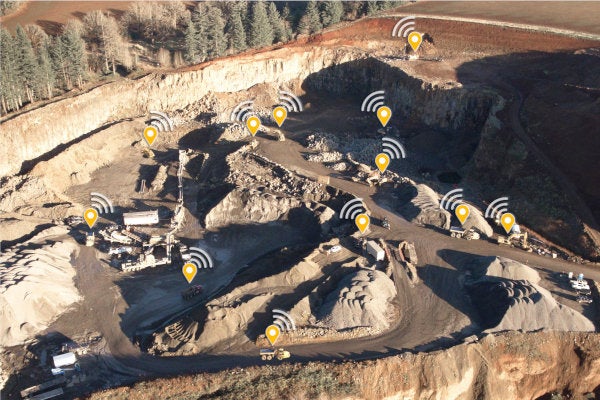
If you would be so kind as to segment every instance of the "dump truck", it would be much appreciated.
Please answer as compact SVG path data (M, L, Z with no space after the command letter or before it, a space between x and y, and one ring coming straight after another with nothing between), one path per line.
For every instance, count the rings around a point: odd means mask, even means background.
M281 360L286 359L291 357L291 354L287 351L282 348L278 348L280 349L261 349L260 351L260 355L262 360L271 360L274 358L276 358L281 361Z
M200 285L194 285L185 290L181 292L181 295L184 300L189 300L199 295L203 292L203 287Z
M477 232L472 228L466 230L460 227L452 226L450 229L450 236L453 237L459 238L463 238L467 240L476 240L480 239L480 234Z

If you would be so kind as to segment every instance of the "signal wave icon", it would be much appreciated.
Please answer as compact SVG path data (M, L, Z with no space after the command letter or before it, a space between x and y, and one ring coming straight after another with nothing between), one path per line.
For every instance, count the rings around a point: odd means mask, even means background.
M303 112L303 106L302 102L299 97L292 93L288 91L280 90L279 93L279 101L282 106L285 107L288 112Z
M500 197L491 202L486 209L485 214L485 218L494 218L498 219L502 215L508 211L509 199L508 197Z
M463 192L463 188L459 188L447 192L440 202L440 209L453 210L460 204L462 204Z
M94 192L90 192L91 200L91 207L95 209L99 214L110 213L114 213L114 208L112 202L104 195L100 193Z
M398 21L395 25L392 31L392 37L404 37L406 38L409 34L415 30L415 16L407 16Z
M282 310L278 309L273 309L273 324L279 327L281 332L287 332L296 330L296 326L294 321L290 314Z
M376 112L379 107L384 106L385 102L385 91L379 90L380 91L375 91L369 94L363 101L361 107L361 112Z
M395 159L406 158L406 153L404 148L400 142L395 139L387 137L382 137L383 145L383 153L388 155L390 159Z
M189 262L193 263L198 268L210 268L212 269L214 265L211 257L205 250L195 247L190 247L189 250L190 250L189 255L190 257Z
M253 100L249 100L240 103L235 107L230 115L230 122L236 122L241 123L246 121L250 117L255 114L253 106Z
M150 111L149 124L150 126L154 126L159 132L169 131L169 132L173 130L174 125L172 120L165 113L158 111Z
M345 203L340 212L340 219L355 219L358 215L366 212L366 208L361 198L355 198Z

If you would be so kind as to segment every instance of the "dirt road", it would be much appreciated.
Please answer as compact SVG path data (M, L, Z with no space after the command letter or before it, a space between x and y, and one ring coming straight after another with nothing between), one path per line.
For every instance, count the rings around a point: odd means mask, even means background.
M332 186L363 198L373 215L378 218L388 217L392 226L390 231L377 227L372 227L372 236L414 241L421 263L420 278L425 281L416 287L410 286L401 268L394 271L398 287L399 301L403 305L402 316L396 325L381 335L331 343L304 344L290 347L295 361L355 359L375 358L399 353L408 349L424 350L452 344L473 333L473 326L469 315L472 311L458 287L455 269L444 256L449 253L507 257L549 271L566 271L574 268L592 279L600 280L600 270L589 266L576 266L563 260L553 259L482 241L470 241L454 239L444 234L416 226L376 203L373 199L375 188L336 177L335 172L319 164L306 161L301 155L303 148L299 143L289 139L283 142L260 138L260 153L302 175L310 177L329 174ZM97 328L106 339L114 360L111 367L120 373L135 376L160 376L203 371L212 371L239 366L262 364L255 351L234 353L223 355L201 355L185 357L156 357L141 352L131 341L123 330L118 318L106 317L114 314L116 298L113 284L103 267L96 259L95 250L83 248L76 262L78 269L78 286L85 297L85 306L93 313ZM444 298L440 300L440 293L444 293Z

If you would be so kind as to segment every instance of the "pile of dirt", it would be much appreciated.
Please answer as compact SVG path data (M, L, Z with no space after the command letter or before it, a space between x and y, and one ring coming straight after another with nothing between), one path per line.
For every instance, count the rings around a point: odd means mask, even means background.
M433 226L449 230L452 216L449 212L439 207L439 196L435 191L425 184L417 184L412 181L410 181L405 184L400 186L396 191L395 196L398 200L395 204L396 210L406 219L411 222L428 226Z
M466 283L472 301L478 309L487 331L492 332L512 330L535 331L540 329L566 331L595 331L594 323L574 310L557 302L549 291L540 286L540 277L537 271L525 265L509 259L496 257L479 257L473 261L469 267L472 273L471 278Z
M20 344L47 328L49 324L81 298L73 282L75 271L70 262L71 256L77 249L77 244L66 236L67 230L63 227L55 227L44 231L18 248L5 251L0 257L0 346L10 346Z
M397 294L393 281L382 271L361 269L348 275L341 280L336 290L329 294L320 308L315 312L319 319L319 323L332 329L341 330L363 327L370 327L377 330L384 330L388 328L391 311L391 306L390 302Z

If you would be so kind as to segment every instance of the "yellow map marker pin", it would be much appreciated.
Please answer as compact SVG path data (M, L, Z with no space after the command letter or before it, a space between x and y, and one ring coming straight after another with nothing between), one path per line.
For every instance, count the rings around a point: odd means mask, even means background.
M385 127L389 121L392 115L391 109L390 108L386 106L382 106L377 109L377 116L381 123L383 127Z
M283 123L287 117L287 111L285 107L279 106L273 110L273 116L279 127L281 127Z
M158 134L158 129L153 126L147 126L144 130L143 135L148 144L151 146L155 140Z
M419 48L422 42L422 35L416 31L412 31L408 36L408 42L414 51L416 52Z
M361 233L364 233L367 229L369 225L370 221L370 219L368 215L364 214L359 214L355 219L355 223Z
M272 347L277 340L280 335L280 328L276 325L271 325L266 328L265 333L266 336Z
M188 283L191 283L197 273L197 268L195 264L193 263L187 262L182 268L182 272Z
M383 153L381 153L376 156L375 161L376 165L381 172L382 174L386 170L390 162L390 158L387 154Z
M470 209L467 205L461 204L456 208L455 213L455 214L461 223L462 224L464 224L468 217L470 213Z
M98 213L96 209L92 208L88 208L90 209L85 210L83 216L89 227L91 230L98 217Z
M505 230L507 234L509 234L513 227L515 223L515 218L513 214L511 213L505 213L501 215L500 221Z
M260 119L256 116L252 116L247 119L246 123L247 127L252 135L252 136L256 136L255 135L259 129L261 124Z

